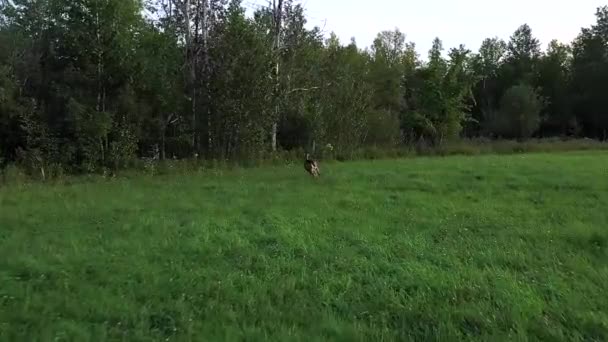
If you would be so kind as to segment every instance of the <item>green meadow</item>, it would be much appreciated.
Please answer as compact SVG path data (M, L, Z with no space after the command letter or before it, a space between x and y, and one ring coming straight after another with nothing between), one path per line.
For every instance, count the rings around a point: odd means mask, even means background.
M377 341L481 340L608 341L608 152L577 152L408 159L321 163L321 179L314 180L306 174L302 165L209 171L152 176L142 174L95 180L74 178L60 183L23 183L0 187L0 340L7 341Z

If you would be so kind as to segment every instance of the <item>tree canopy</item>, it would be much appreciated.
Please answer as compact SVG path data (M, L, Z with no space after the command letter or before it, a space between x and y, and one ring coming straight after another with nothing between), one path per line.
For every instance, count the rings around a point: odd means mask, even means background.
M13 0L0 3L0 163L18 162L35 169L55 162L76 172L122 167L135 157L240 159L258 156L276 148L309 150L330 144L338 154L347 154L363 146L391 147L415 143L438 144L461 137L512 137L581 136L598 139L608 139L608 98L604 92L608 81L608 7L597 8L595 24L583 29L572 43L552 41L544 51L529 25L519 26L507 42L493 36L483 41L477 53L462 45L446 49L438 37L425 59L417 55L416 46L398 29L380 32L369 48L359 47L355 41L341 42L333 33L326 39L319 28L308 29L304 7L292 0L278 1L279 6L258 8L248 17L240 0Z

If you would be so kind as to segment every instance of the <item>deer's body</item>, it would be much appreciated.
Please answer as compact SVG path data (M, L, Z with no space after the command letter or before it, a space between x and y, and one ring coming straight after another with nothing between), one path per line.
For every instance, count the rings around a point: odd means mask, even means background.
M320 172L318 164L315 160L311 159L309 154L307 154L305 160L304 166L306 171L312 176L316 178L320 176Z

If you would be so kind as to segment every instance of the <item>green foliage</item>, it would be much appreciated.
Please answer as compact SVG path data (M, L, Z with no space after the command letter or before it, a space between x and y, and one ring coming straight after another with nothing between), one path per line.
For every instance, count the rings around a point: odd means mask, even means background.
M26 172L15 164L10 164L3 168L0 172L1 180L3 185L10 185L14 187L26 183L28 179Z
M372 86L374 93L372 99L373 105L375 109L398 113L403 110L403 93L404 91L402 82L406 72L407 64L407 55L413 48L412 43L406 43L404 34L398 30L393 31L386 31L379 33L372 46L371 55L372 59L369 68L368 77L368 81Z
M464 123L471 117L468 113L468 100L472 98L472 89L475 79L471 66L470 51L465 49L462 45L457 49L450 49L448 61L442 57L442 42L436 38L429 53L429 62L422 68L418 69L407 82L410 88L406 100L408 104L408 110L405 114L404 125L411 140L428 139L434 144L440 144L447 140L458 137L462 130Z
M370 145L388 147L397 146L401 141L400 123L398 115L389 111L376 111L368 113L366 124L368 128L368 131L365 137L365 144Z
M161 30L151 24L142 25L137 42L136 59L140 62L133 75L133 83L132 92L124 95L129 105L121 111L127 114L138 113L134 131L129 132L135 134L135 138L145 146L160 145L161 158L174 155L184 156L184 141L188 141L190 135L182 129L186 120L186 107L184 101L185 82L182 72L182 52L175 38L175 33L171 27L166 27Z
M210 116L212 147L209 155L219 158L232 158L245 156L263 149L272 123L270 113L272 109L269 94L272 88L272 81L269 77L271 58L270 52L265 45L265 36L255 28L255 23L245 17L244 11L241 7L231 6L229 10L217 44L211 50L211 57L216 61L211 79L211 98L215 100L211 105ZM247 50L240 48L247 45Z
M70 99L68 103L67 108L71 120L74 126L74 131L78 145L78 152L83 160L82 164L86 171L90 172L95 171L95 166L105 164L108 147L108 136L112 127L112 118L108 112L98 112L79 103L75 99Z
M548 134L577 135L576 119L572 113L572 101L568 87L570 80L570 68L572 55L570 46L562 44L554 40L550 42L545 55L539 62L539 67L538 84L540 88L540 93L546 100L547 104L544 108L543 113L543 121L542 126L544 135Z
M265 157L274 158L271 146L275 131L279 150L322 152L322 146L333 145L332 155L349 160L368 148L436 150L460 137L529 136L549 137L558 136L608 138L607 98L603 91L608 81L607 33L608 9L598 8L596 24L582 30L580 35L571 45L553 41L543 53L530 25L521 25L506 43L498 38L486 38L476 54L462 46L444 49L441 39L436 38L425 62L419 58L415 43L406 41L406 34L398 29L380 32L368 49L353 41L343 45L334 33L325 40L320 27L310 28L302 4L285 0L280 14L265 6L258 7L251 17L246 15L247 2L220 0L161 1L157 0L16 0L2 3L0 10L0 129L0 164L21 162L29 173L39 175L51 159L67 171L98 171L128 167L137 158L151 157L160 159L189 158L254 163ZM519 84L530 84L545 101L538 128L536 115L527 116L515 129L512 111L499 103ZM279 14L282 20L277 37L273 20Z
M517 29L511 37L507 47L507 61L518 63L530 63L540 57L540 44L538 40L532 36L532 30L529 25L525 24Z
M136 157L137 149L137 138L132 127L128 124L124 118L115 124L113 131L114 136L109 146L110 164L114 170L127 167L132 160Z
M0 158L9 158L14 160L16 148L21 142L23 138L17 133L20 129L20 118L26 109L20 102L24 100L19 98L16 84L10 67L0 65ZM4 164L0 159L0 167Z
M321 164L323 176L317 183L310 180L301 165L199 172L193 169L185 174L153 177L137 174L129 178L69 180L69 185L54 184L0 187L0 221L2 225L0 244L0 269L3 275L0 298L0 340L14 341L55 340L347 340L351 341L404 340L536 340L601 341L608 339L608 268L608 217L602 214L608 201L605 152L503 156L458 157Z
M583 129L584 135L600 137L604 139L608 138L608 115L605 114L608 107L608 98L605 94L604 88L608 78L608 55L606 46L608 46L608 35L606 31L606 22L608 22L608 5L597 10L597 24L589 28L584 29L573 44L572 79L572 93L574 105L574 112Z
M503 138L515 138L522 139L529 138L539 128L540 122L540 114L543 107L543 100L539 97L534 88L528 85L517 85L507 90L503 96L500 103L500 110L494 114L489 119L491 130Z
M319 105L317 109L318 121L316 130L320 145L329 143L333 145L337 154L345 158L364 143L365 135L367 131L367 114L370 109L371 95L370 86L362 81L364 69L367 64L367 57L360 53L356 45L341 46L336 36L332 36L326 43L326 50L322 58L320 81L324 86L318 97Z

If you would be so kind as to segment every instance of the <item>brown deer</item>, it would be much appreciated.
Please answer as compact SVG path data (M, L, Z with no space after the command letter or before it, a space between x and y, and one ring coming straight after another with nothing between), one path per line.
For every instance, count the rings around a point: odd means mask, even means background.
M307 152L304 165L305 170L312 176L316 178L320 176L320 172L318 164L316 160L311 159L309 154Z

